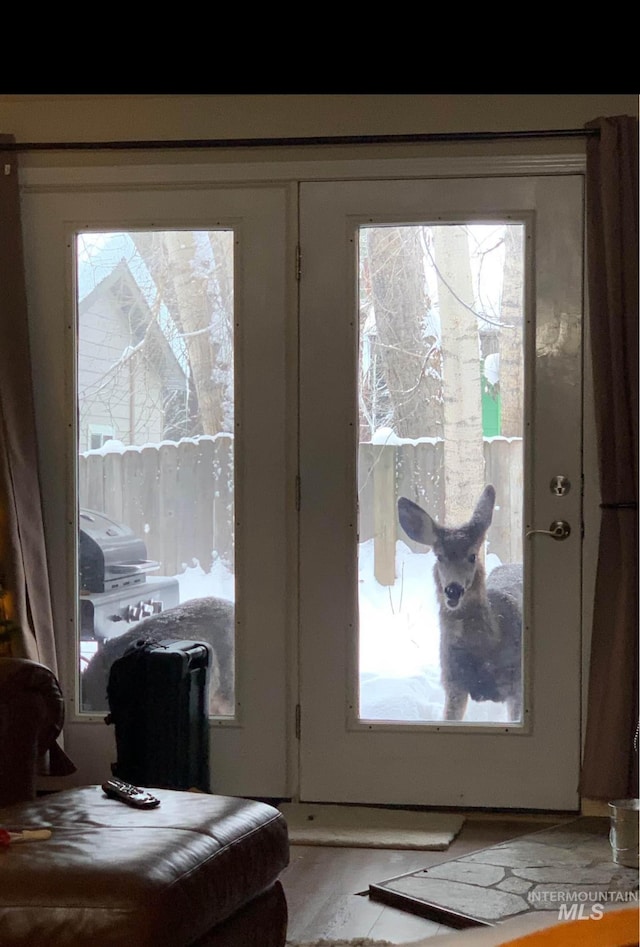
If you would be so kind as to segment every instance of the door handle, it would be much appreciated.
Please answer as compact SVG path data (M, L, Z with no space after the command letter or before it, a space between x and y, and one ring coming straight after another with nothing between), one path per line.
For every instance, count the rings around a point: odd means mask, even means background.
M568 538L571 533L571 529L568 522L560 520L556 520L551 523L549 529L531 529L526 532L526 537L537 534L547 535L558 541L562 541Z

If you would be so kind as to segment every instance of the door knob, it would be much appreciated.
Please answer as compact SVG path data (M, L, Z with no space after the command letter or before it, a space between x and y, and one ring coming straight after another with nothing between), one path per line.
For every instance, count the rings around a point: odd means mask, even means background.
M571 529L568 522L560 520L556 520L551 523L549 529L534 529L526 531L526 537L537 534L547 535L558 541L562 541L568 538L571 533Z

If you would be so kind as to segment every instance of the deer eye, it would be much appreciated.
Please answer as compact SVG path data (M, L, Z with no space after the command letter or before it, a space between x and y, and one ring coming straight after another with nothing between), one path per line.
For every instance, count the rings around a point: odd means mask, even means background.
M476 554L470 554L468 557L468 561L471 563L475 563L475 562L477 558Z
M436 558L438 559L436 560L440 562L444 561L444 557L442 554L438 554Z

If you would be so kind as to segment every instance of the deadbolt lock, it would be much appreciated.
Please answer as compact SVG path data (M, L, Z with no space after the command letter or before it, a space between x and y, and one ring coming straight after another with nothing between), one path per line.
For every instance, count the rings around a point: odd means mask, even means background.
M550 482L550 489L551 493L558 497L563 497L568 493L571 487L571 484L568 478L562 475L555 475Z

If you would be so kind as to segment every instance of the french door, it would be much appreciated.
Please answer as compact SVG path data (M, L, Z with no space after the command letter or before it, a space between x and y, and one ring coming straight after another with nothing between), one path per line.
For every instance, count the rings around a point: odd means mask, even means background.
M568 809L576 807L580 735L582 175L467 176L436 178L410 173L375 181L358 162L348 166L316 165L312 184L308 166L77 170L28 174L23 206L36 412L53 603L67 704L66 744L82 782L100 782L115 756L113 732L81 683L95 645L107 647L122 616L109 611L97 637L83 625L102 593L79 589L79 511L86 506L128 526L160 565L147 579L161 593L144 597L143 609L179 590L182 602L197 578L224 578L212 590L235 603L235 677L228 704L211 717L211 767L215 791L318 801ZM458 719L445 719L433 547L402 530L397 503L403 496L444 528L469 522L483 489L491 483L496 497L476 552L489 581L501 564L523 562L522 633L512 667L522 685L522 706L513 715L485 681L475 684ZM206 377L224 391L221 428L188 427L206 398L192 375L198 325L175 338L178 289L196 312L203 299L192 286L227 293L225 335L208 333L218 360ZM151 252L200 261L190 282L181 266L161 304L148 287L164 283ZM227 277L208 283L204 269L224 257ZM85 256L93 261L96 278L88 287L80 270ZM161 537L156 524L169 516L176 529Z
M576 809L580 736L582 177L571 176L311 183L301 185L300 383L300 799L311 801ZM519 692L513 714L491 667L507 660L495 643L496 629L481 629L485 581L479 574L468 588L460 567L438 599L434 571L434 529L403 531L396 505L401 496L421 507L438 528L459 527L454 555L475 571L480 558L489 584L494 568L521 562L524 585L504 593L521 618L501 608L501 626ZM477 642L457 663L476 661L474 674L462 681L443 669L440 609L457 657L467 634ZM450 687L463 691L454 714L444 711ZM487 483L494 487L496 501L475 507Z
M287 795L286 641L288 586L287 526L287 260L294 257L294 242L287 238L288 186L215 188L204 182L168 183L147 169L144 183L127 187L116 180L28 187L22 195L37 421L55 625L59 638L62 681L67 698L66 748L77 765L79 782L102 782L116 756L113 728L105 726L107 657L136 631L138 621L196 598L222 597L234 604L234 627L224 645L210 727L212 789L221 792L275 797ZM209 627L220 620L205 607L199 625L190 618L181 622L182 637L209 640Z

